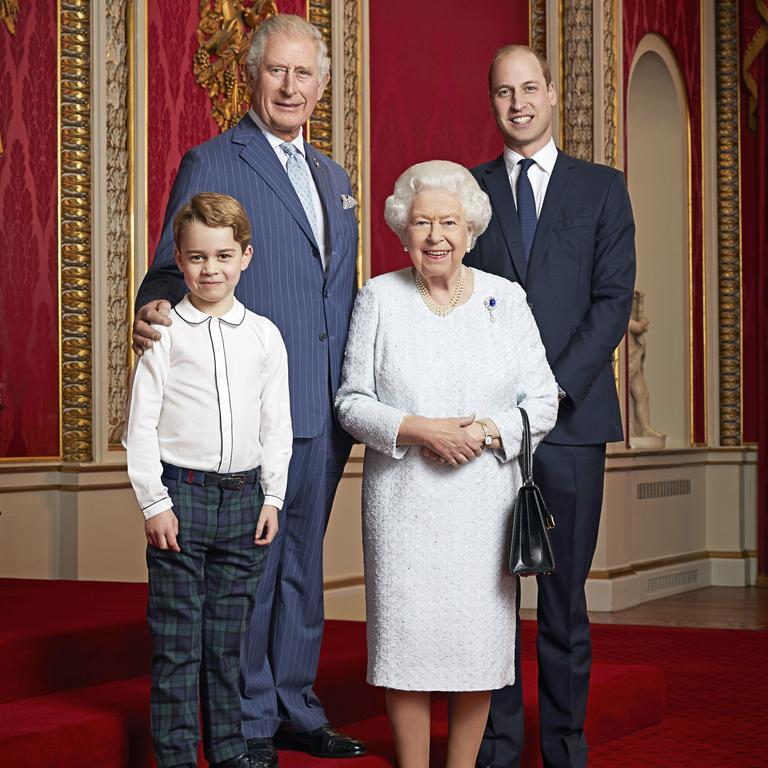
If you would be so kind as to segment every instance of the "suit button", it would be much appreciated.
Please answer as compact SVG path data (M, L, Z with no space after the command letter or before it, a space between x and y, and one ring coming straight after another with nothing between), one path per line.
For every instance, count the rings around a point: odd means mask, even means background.
M326 288L323 292L323 298L326 299L327 299L329 295L329 292Z
M328 334L325 332L321 332L319 336L319 340L321 341L325 341L328 337Z

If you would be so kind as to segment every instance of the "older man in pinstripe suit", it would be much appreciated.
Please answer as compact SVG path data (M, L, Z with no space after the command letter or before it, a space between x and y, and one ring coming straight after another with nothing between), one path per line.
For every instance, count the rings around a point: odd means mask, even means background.
M250 309L271 319L279 327L287 347L294 443L280 532L271 546L243 656L243 729L255 767L277 767L276 746L299 749L321 757L347 757L365 754L364 745L333 730L313 689L323 628L322 541L335 491L349 453L350 441L335 420L333 409L356 286L357 224L349 180L345 171L302 139L302 130L328 82L330 63L319 31L298 16L272 16L256 32L246 64L252 91L252 108L236 127L190 150L183 158L167 206L163 232L152 266L138 291L133 347L139 351L159 336L148 323L170 324L169 307L183 296L184 285L173 259L172 216L191 196L204 190L225 193L241 200L253 224L253 261L237 288L237 297Z

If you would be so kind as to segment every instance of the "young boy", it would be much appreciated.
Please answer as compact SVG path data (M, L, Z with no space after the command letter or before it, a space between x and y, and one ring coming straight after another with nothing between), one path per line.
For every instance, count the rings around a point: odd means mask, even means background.
M198 693L202 709L204 746L207 759L215 768L245 768L251 765L241 730L239 686L240 644L253 607L255 591L269 544L277 532L292 446L286 350L278 329L267 319L248 311L234 296L235 288L252 255L250 223L240 203L225 194L196 194L174 219L175 257L190 292L171 311L172 325L156 327L162 338L139 358L132 389L126 437L129 476L145 519L149 584L148 620L154 643L151 702L153 740L158 768L196 766L198 740Z

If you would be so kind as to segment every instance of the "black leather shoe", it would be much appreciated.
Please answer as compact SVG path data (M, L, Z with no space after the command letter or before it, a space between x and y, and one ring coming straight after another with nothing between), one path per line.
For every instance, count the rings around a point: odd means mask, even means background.
M278 768L278 755L272 738L255 738L247 741L248 752L253 768Z
M247 752L242 754L220 762L211 763L210 768L252 768L252 762Z
M366 747L361 741L337 732L328 723L318 728L308 732L296 732L286 728L280 728L275 736L275 743L278 749L283 749L301 751L316 757L333 758L348 758L366 755Z

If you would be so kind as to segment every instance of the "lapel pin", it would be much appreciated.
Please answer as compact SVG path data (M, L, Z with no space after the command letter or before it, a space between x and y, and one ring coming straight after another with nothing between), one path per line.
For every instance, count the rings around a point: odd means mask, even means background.
M497 300L492 295L484 300L484 307L488 310L490 319L491 322L495 322L496 319L493 313L496 308L497 304Z
M313 158L313 162L315 166L315 167L319 168L320 167L320 163L318 159L317 158Z

